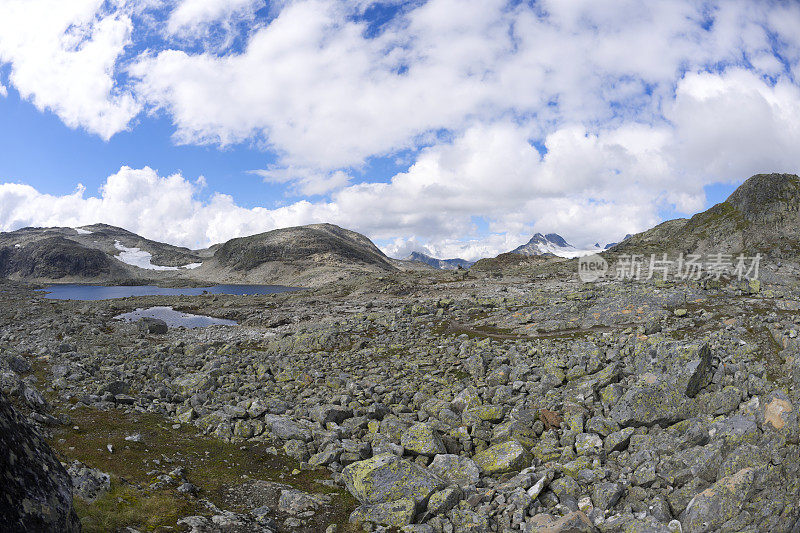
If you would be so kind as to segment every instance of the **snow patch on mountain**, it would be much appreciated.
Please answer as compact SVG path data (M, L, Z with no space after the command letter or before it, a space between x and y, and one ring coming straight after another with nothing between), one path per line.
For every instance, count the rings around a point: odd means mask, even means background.
M115 257L122 262L132 266L148 270L171 271L176 271L180 269L194 269L199 267L203 263L192 263L181 266L170 266L156 265L152 263L152 254L136 247L130 248L124 246L116 239L114 245L117 250L120 250L120 254Z
M529 242L514 249L512 253L529 256L552 255L567 258L573 258L580 257L596 253L600 250L599 245L589 249L579 249L568 243L564 238L557 234L553 233L544 235L540 233L536 233Z

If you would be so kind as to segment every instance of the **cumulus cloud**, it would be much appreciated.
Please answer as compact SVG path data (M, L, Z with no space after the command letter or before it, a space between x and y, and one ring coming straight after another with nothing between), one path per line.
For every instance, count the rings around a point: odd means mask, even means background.
M0 96L5 97L6 97L8 93L7 91L7 87L0 83Z
M149 238L191 247L203 247L235 237L319 220L315 216L326 217L324 206L313 207L309 202L302 202L272 210L261 207L248 209L238 206L229 195L213 194L208 201L200 201L197 194L202 186L202 182L191 182L179 174L161 176L154 170L147 167L140 169L122 167L118 173L108 177L96 196L86 196L85 188L79 185L72 194L62 196L46 195L27 185L10 183L0 184L0 229L8 231L28 226L77 226L101 222L123 227Z
M131 19L123 10L105 9L103 0L77 0L66 2L59 0L3 0L0 4L0 63L10 64L9 81L19 92L23 98L31 100L37 108L54 112L67 125L74 128L81 127L106 139L127 127L132 118L139 113L141 106L131 92L117 87L115 79L116 62L130 42L133 29Z
M224 43L229 43L231 37L230 33L236 23L252 21L256 11L266 5L266 0L181 0L170 14L166 22L166 30L169 35L196 41L210 38L211 29L215 26L220 26L229 34Z
M372 1L300 0L272 2L269 17L254 17L264 1L181 0L166 13L166 41L121 60L138 29L132 7L124 1L0 0L0 63L10 63L9 83L42 109L51 109L72 127L81 126L106 138L125 128L143 108L171 119L176 143L225 145L248 143L274 155L274 163L252 173L306 199L278 209L243 209L225 194L199 202L195 185L180 176L160 177L149 169L125 169L109 178L99 196L47 196L17 184L2 192L14 208L1 205L0 224L13 228L27 219L109 221L165 240L198 246L283 225L327 221L362 231L398 255L418 246L436 256L474 258L510 249L526 241L532 231L558 232L581 248L657 224L662 210L690 213L705 207L704 185L741 180L758 171L798 171L800 131L800 4L742 0L649 2L609 0L510 2L503 0L433 0L409 3L376 29L363 17ZM409 158L408 170L375 182L354 183L353 178L371 159L401 153ZM202 46L217 26L243 46ZM18 198L57 206L51 218L21 205ZM489 232L473 229L474 216L488 221Z

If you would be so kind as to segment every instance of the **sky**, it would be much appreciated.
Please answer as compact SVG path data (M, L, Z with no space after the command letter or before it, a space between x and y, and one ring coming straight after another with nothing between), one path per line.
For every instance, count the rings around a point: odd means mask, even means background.
M800 157L800 3L759 1L509 0L278 0L0 0L0 232L28 226L76 226L102 222L119 226L153 239L197 249L238 236L303 224L329 222L366 234L390 256L402 257L416 250L441 258L494 256L526 242L534 232L558 233L579 248L611 242L672 217L688 216L721 201L750 175L763 172L799 172Z

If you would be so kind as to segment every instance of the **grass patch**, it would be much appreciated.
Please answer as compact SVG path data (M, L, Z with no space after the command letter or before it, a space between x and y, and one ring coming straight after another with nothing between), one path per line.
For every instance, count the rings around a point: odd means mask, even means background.
M156 480L156 475L168 473L179 466L184 467L187 479L201 488L200 497L208 499L221 508L239 512L250 511L230 495L229 488L253 479L280 482L310 493L327 493L333 497L331 510L317 513L313 527L323 530L332 522L345 526L356 503L350 494L339 488L323 485L321 481L330 478L327 469L300 469L298 463L282 454L271 453L268 443L251 441L231 443L200 434L194 426L183 424L177 430L161 416L150 413L125 412L115 409L104 411L87 407L66 411L73 420L69 425L55 429L50 443L65 463L76 459L87 465L112 474L119 482L112 493L90 504L81 502L77 509L80 517L90 522L86 531L112 531L123 526L141 527L153 531L164 530L169 523L174 529L177 518L193 514L208 515L208 511L197 506L194 499L177 493L174 486L158 491L143 490ZM125 437L140 432L143 442L126 441ZM113 448L113 453L108 452L109 443Z
M77 497L74 498L74 506L81 521L83 533L103 533L120 530L126 527L134 527L148 531L172 529L179 518L192 514L196 510L190 502L163 491L147 493L113 479L111 490L89 503Z

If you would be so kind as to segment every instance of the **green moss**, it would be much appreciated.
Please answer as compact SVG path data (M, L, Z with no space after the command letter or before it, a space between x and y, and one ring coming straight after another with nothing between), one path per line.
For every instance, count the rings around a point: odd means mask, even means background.
M178 519L200 511L194 503L164 491L146 493L131 486L123 484L117 479L113 479L111 490L90 503L76 497L73 504L81 521L84 533L101 533L120 530L125 527L134 527L148 531L155 531L173 529Z
M323 530L329 523L347 524L348 515L356 506L355 500L345 491L320 484L330 477L326 469L299 469L299 463L281 454L270 453L267 442L230 443L199 434L196 428L185 424L176 430L161 416L149 413L128 413L118 410L103 411L86 407L66 411L73 420L69 425L55 429L50 444L65 463L75 459L125 481L126 485L116 489L123 501L103 498L91 504L81 502L80 515L102 523L95 531L114 531L102 526L107 516L115 514L114 501L118 503L120 519L130 520L122 525L149 527L158 531L161 523L175 525L175 514L171 512L159 514L158 505L181 512L183 517L192 514L209 514L206 509L194 509L191 497L185 500L171 487L168 492L143 491L155 480L147 473L155 470L166 473L179 466L185 467L187 479L202 488L200 496L209 500L219 507L239 512L249 511L233 498L225 488L241 484L249 478L281 482L307 492L332 494L335 513L317 517ZM137 519L152 513L158 523L151 527ZM142 434L142 442L125 441L125 437L136 433ZM114 453L109 453L107 444L113 445Z

